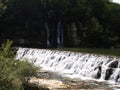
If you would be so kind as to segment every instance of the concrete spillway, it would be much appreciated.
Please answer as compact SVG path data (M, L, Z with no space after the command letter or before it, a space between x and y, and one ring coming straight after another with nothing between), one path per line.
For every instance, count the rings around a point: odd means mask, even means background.
M109 81L114 83L115 84L120 84L120 58L116 57L107 56L91 54L81 53L65 51L50 50L44 49L37 49L23 48L19 48L18 52L17 50L17 54L16 58L19 59L24 59L31 60L35 61L35 65L42 67L45 69L57 72L64 76L71 76L73 78L75 77L79 78L84 77L99 80L105 80L109 82Z

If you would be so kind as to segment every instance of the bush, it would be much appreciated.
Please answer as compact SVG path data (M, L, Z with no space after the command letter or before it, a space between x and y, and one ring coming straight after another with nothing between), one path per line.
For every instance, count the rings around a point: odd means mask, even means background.
M23 87L22 86L25 82L25 78L28 77L35 76L37 72L38 68L37 68L33 65L34 64L26 61L15 60L15 51L10 48L13 42L9 40L8 39L5 45L4 43L1 47L0 52L0 90L23 90Z

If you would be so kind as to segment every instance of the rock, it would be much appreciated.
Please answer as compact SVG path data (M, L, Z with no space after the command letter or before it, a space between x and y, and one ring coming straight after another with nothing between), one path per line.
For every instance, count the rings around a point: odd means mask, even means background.
M40 87L44 87L49 89L50 90L63 89L67 88L68 86L62 83L64 82L56 80L50 79L39 79L34 77L35 78L31 78L29 81L29 83L32 83L30 84L34 83L33 84L36 83L38 83L36 84Z
M108 66L108 67L113 68L117 68L118 66L118 61L113 61L115 62L111 62Z
M106 70L106 75L105 73L106 77L105 75L105 80L109 80L110 77L113 72L113 69L109 68Z

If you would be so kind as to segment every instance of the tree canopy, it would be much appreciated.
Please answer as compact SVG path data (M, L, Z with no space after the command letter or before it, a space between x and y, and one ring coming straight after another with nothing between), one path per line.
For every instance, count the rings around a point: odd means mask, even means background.
M15 46L21 44L25 46L37 46L42 47L46 46L46 42L47 38L45 27L45 22L47 21L50 32L50 42L52 47L56 47L57 39L56 41L57 35L57 25L59 21L60 20L61 20L64 39L63 37L64 45L65 47L72 46L72 47L76 46L81 47L91 47L108 48L112 46L116 47L116 46L120 44L120 32L119 28L120 20L120 5L118 4L113 3L108 0L5 0L1 0L0 3L0 13L1 17L0 21L1 33L0 37L2 40L7 38L11 39L15 42Z

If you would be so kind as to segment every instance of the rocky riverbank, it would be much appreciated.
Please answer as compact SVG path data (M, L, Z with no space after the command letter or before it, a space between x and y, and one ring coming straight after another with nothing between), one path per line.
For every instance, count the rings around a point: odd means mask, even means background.
M110 87L110 86L105 83L101 82L98 82L90 80L85 81L76 79L72 79L64 77L61 76L56 73L51 72L47 71L40 71L38 75L38 77L33 77L29 79L28 83L31 84L35 84L39 87L45 88L43 89L39 89L42 90L114 90L114 89Z

